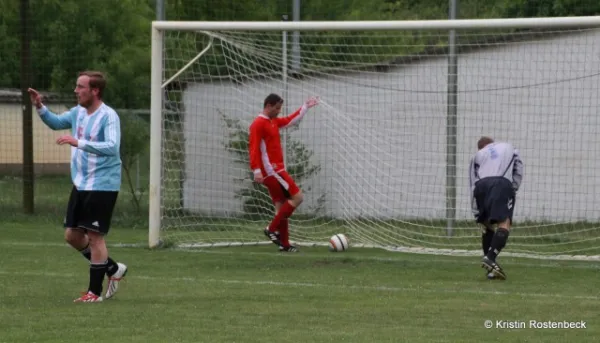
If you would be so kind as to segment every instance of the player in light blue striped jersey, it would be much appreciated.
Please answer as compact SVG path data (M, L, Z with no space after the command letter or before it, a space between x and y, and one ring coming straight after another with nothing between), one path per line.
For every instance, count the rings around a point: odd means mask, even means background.
M125 276L128 267L124 264L116 262L109 257L104 236L108 233L113 211L121 184L121 169L120 148L121 134L119 117L115 111L103 102L102 97L106 84L105 76L101 72L87 71L79 74L74 92L75 91L79 105L60 115L51 112L43 103L41 94L33 89L29 89L30 98L44 123L53 130L71 129L71 134L61 136L56 140L59 145L71 145L71 176L73 184L64 221L66 241L90 261L90 277L88 291L75 302L102 302L102 286L105 274L109 280L105 298L111 298L118 289L120 280Z

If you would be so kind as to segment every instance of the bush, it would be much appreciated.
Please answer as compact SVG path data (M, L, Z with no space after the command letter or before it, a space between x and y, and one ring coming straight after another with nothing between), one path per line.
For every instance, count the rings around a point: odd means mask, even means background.
M150 126L148 122L132 112L125 111L120 113L121 131L121 143L120 150L124 180L128 188L134 208L139 213L141 209L141 199L148 185L145 185L137 190L132 174L135 170L136 163L140 160L141 157L146 155L149 149L150 133Z

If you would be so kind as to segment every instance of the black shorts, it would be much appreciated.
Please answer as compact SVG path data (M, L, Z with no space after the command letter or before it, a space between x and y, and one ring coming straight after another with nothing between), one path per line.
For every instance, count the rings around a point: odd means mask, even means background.
M77 228L97 232L106 235L109 230L112 218L112 214L117 200L118 191L80 191L73 187L68 203L66 216L64 222L65 228Z
M474 195L479 213L477 220L478 223L496 224L504 221L508 219L512 222L515 203L515 192L510 181L503 177L489 177L479 180L476 184L474 191Z

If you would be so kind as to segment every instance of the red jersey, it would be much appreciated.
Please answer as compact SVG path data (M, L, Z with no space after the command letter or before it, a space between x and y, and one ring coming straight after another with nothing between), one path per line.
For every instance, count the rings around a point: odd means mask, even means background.
M306 113L308 109L303 106L290 115L285 117L270 118L264 114L260 114L251 124L249 130L249 157L250 167L255 174L261 173L263 177L272 175L285 169L281 144L281 140L279 130L289 127L298 123Z

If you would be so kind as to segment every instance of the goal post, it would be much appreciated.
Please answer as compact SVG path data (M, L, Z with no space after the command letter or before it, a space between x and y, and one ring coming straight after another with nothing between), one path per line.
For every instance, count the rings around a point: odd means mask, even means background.
M291 239L301 245L324 245L332 233L346 233L354 246L378 247L406 251L479 253L479 232L471 217L466 170L469 158L475 151L476 139L483 134L510 141L520 149L526 167L523 187L517 196L515 228L507 251L541 256L598 254L600 234L600 200L594 198L596 159L600 157L592 131L600 132L600 122L595 119L600 70L599 56L600 16L584 17L406 21L268 22L195 22L155 21L152 25L152 44L149 245L213 246L269 243L261 235L273 211L265 190L251 182L246 156L248 125L261 108L264 97L272 92L284 95L287 109L294 110L308 95L320 95L323 102L284 137L286 164L302 185L306 201L291 219ZM300 69L291 71L286 32L300 31L301 58ZM448 84L452 70L457 70L454 87ZM456 65L450 69L448 56L453 56Z
M154 247L158 246L160 239L161 213L161 201L162 153L163 103L162 99L163 91L162 83L163 79L163 31L155 28L153 23L151 38L151 116L150 149L149 192L149 246Z

